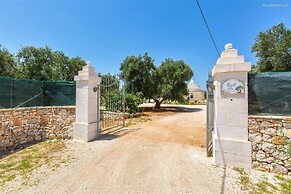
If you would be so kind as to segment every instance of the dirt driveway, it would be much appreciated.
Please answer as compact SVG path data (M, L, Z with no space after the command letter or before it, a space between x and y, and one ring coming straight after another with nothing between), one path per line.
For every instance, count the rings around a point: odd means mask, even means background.
M68 165L57 169L46 174L37 174L38 183L32 186L27 187L23 187L16 193L135 193L163 193L167 194L174 193L236 193L241 192L236 182L238 174L231 169L224 170L223 168L212 165L212 159L205 157L205 151L201 148L204 144L205 112L205 106L183 106L177 112L161 115L158 114L152 117L149 121L137 124L121 130L104 135L99 140L88 143L80 143L68 141L66 150L63 154L71 154L75 159ZM120 137L116 134L126 132L126 135Z

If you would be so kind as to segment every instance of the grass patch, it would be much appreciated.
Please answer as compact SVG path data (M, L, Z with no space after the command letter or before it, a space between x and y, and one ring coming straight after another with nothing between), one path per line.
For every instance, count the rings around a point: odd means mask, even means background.
M240 173L239 182L241 186L241 189L245 191L245 190L249 190L250 182L249 176L248 175L244 170L243 168L234 167L233 169L238 172Z
M248 190L249 189L250 181L249 176L247 175L242 175L239 177L239 181L242 187L240 188L243 190Z
M31 146L20 151L10 155L0 160L0 187L4 186L8 182L13 180L19 176L23 179L26 179L31 171L38 168L43 165L53 165L52 161L55 159L58 159L56 153L62 151L65 147L65 142L60 140L47 140L49 141L42 142Z
M251 194L272 194L276 193L285 194L291 194L291 179L276 175L275 178L275 182L277 183L272 183L266 180L262 181L252 185L250 191Z
M282 176L277 175L276 174L274 183L271 182L266 179L257 183L252 183L247 173L241 168L232 168L236 171L240 173L239 182L241 186L241 189L245 191L249 191L250 194L272 194L276 193L281 194L291 194L291 179L286 178Z
M232 169L240 173L241 175L245 173L244 169L243 168L235 167Z
M279 175L275 176L275 177L279 183L278 186L279 190L283 192L281 193L291 194L291 179L287 179L281 176L277 176Z
M269 194L278 193L278 192L280 193L277 187L273 184L267 181L262 181L252 185L251 188L251 192L249 193L254 194Z

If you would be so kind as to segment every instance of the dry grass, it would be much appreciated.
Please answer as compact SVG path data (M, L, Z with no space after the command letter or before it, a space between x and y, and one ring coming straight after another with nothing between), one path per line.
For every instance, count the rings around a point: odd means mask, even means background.
M13 180L17 177L20 177L24 181L28 179L31 172L36 169L44 165L46 165L53 170L57 168L62 163L66 163L68 160L68 158L64 159L60 159L60 153L65 147L65 141L61 140L50 140L33 145L22 150L12 154L0 160L0 187L4 186L7 183Z
M137 124L137 123L146 122L152 120L149 115L145 114L141 115L140 115L133 117L127 118L125 123L125 127L126 127Z

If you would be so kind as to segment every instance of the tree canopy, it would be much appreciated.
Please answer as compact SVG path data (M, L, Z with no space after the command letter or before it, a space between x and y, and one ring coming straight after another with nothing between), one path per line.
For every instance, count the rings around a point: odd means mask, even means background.
M187 81L191 79L193 75L193 73L191 69L188 64L187 64L182 60L178 60L176 61L170 58L166 58L161 64L157 70L154 75L153 88L155 88L155 92L153 93L152 97L156 103L156 106L159 107L161 103L165 100L172 100L183 101L185 97L188 93L187 86Z
M4 76L8 76L13 77L15 74L16 68L16 64L14 58L14 57L7 49L0 45L0 75Z
M280 24L276 25L264 32L260 32L256 39L251 51L256 53L256 57L258 57L257 65L254 67L253 71L256 72L279 71L291 71L291 30L286 28L283 23L278 23Z
M82 66L86 65L85 61L79 57L75 57L71 58L67 56L62 52L53 50L47 46L38 48L33 46L27 46L20 49L14 56L7 50L3 48L0 48L0 76L8 76L12 77L32 79L39 80L73 80L74 76L82 69Z
M127 92L142 92L145 98L149 98L148 99L152 97L153 89L152 87L153 83L153 79L152 79L154 71L156 70L156 68L154 64L154 60L146 53L142 56L141 55L137 56L130 56L126 57L126 58L121 65L120 69L122 78L124 78L127 82L127 89L126 87Z
M127 92L134 93L141 92L146 99L153 99L156 104L156 108L160 108L161 103L166 100L175 100L182 101L187 93L187 81L190 80L193 75L191 68L182 60L174 60L170 58L166 58L159 67L156 67L153 62L153 59L146 53L142 56L130 56L125 59L121 65L120 69L123 77L126 81L127 85Z

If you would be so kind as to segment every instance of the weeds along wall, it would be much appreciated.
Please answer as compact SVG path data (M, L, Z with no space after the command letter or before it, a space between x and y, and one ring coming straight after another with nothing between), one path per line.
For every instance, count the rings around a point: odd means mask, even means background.
M74 81L45 81L22 79L14 79L7 77L0 77L0 109L3 108L31 107L38 106L64 106L75 105L76 86Z

